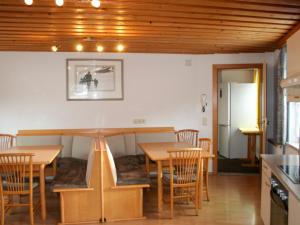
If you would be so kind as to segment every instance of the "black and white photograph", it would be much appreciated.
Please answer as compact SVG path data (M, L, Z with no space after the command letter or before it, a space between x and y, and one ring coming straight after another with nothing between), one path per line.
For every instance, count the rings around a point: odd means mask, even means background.
M105 60L99 59L95 60L75 59L67 59L67 99L70 100L119 100L123 99L123 60Z

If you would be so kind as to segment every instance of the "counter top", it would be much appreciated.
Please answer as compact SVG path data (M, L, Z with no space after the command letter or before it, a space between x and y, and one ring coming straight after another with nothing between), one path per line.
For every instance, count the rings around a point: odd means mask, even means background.
M248 134L260 134L263 132L257 128L239 128L240 132L247 135Z
M300 201L300 184L295 184L283 173L279 167L281 165L294 165L299 166L299 156L297 155L268 155L265 154L261 155L262 158L267 164L270 168L272 172L288 190L293 193L296 198Z

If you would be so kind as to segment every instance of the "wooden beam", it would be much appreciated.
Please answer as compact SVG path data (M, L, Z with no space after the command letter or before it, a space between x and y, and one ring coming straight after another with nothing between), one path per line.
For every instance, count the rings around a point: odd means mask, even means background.
M300 30L300 22L299 20L298 24L297 24L284 36L278 41L277 46L278 48L282 48L286 43L289 38L298 31Z

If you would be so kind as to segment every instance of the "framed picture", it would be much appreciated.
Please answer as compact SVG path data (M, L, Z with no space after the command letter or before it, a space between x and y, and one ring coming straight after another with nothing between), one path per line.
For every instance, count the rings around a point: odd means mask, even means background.
M115 59L67 59L67 100L123 100L123 60Z

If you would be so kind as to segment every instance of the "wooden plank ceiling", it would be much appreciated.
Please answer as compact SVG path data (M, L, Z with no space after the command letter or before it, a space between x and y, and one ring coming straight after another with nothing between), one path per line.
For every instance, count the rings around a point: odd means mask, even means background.
M284 37L294 30L300 20L300 0L294 0L151 0L102 0L100 9L93 8L87 0L65 0L64 6L57 7L54 0L35 0L32 6L25 5L23 0L0 0L0 51L51 51L51 45L58 45L60 51L75 51L75 45L80 42L84 47L84 51L96 52L96 45L101 44L106 52L116 52L116 44L121 43L125 45L125 52L188 53L196 54L209 53L265 52L274 50L284 41Z

